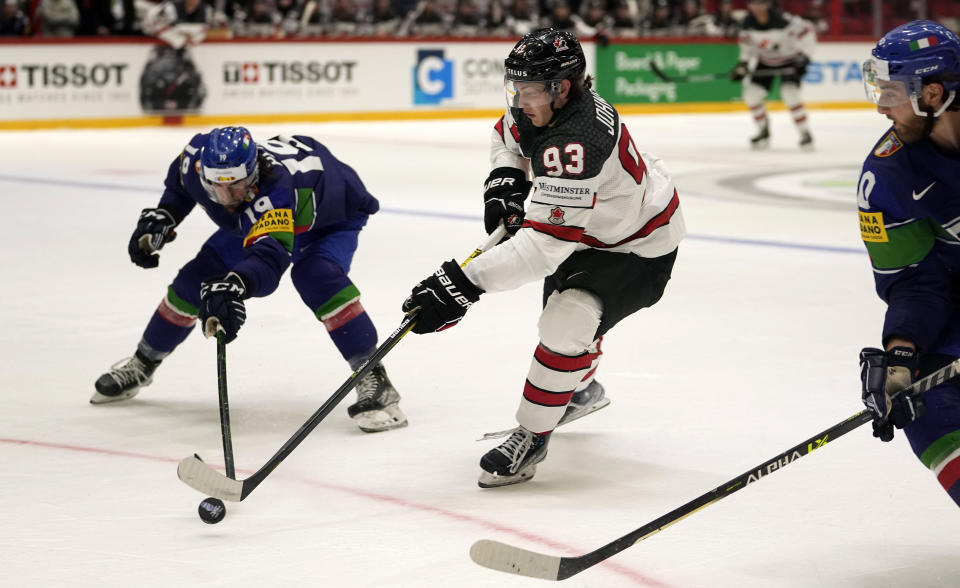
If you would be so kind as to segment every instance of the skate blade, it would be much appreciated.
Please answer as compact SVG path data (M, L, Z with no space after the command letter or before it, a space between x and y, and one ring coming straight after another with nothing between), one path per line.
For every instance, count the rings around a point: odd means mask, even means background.
M800 149L803 151L807 152L811 152L815 151L815 148L813 143L808 143L810 144L806 144L800 145Z
M563 425L581 418L599 410L609 405L611 401L607 398L603 398L593 404L564 415L558 423L558 426Z
M407 426L408 423L405 414L399 409L398 402L387 406L381 409L372 410L359 413L352 417L362 431L369 433L380 432Z
M751 149L756 150L765 150L769 148L769 142L768 138L763 140L751 143Z
M607 398L604 398L587 407L575 411L569 414L569 417L566 413L557 424L558 427L566 424L595 412L609 405L611 401ZM514 428L494 432L486 433L477 441L493 440L507 437L518 429L515 426Z
M492 488L516 484L526 482L533 478L536 471L536 464L531 464L514 475L504 476L482 470L478 482L478 486L482 488Z
M136 396L139 391L139 386L115 396L110 396L104 395L97 391L90 397L90 404L98 405L127 400Z

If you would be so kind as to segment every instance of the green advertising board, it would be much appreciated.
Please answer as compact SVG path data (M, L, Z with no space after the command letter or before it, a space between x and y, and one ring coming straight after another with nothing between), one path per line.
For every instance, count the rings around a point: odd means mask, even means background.
M740 83L724 78L711 81L689 82L675 82L665 81L655 75L649 66L652 59L667 78L708 74L724 74L733 69L739 59L739 47L733 43L659 44L638 43L634 44L611 44L606 47L596 46L596 88L598 93L611 103L629 104L634 103L721 102L740 101L742 92ZM774 86L768 100L779 99L778 87Z

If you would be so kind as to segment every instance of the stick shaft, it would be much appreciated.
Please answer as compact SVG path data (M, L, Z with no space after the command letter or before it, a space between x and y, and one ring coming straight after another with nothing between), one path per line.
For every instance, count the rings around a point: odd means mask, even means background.
M217 365L220 420L224 454L224 459L226 475L232 479L236 479L229 413L229 404L227 386L226 357L226 345L223 339L223 332L219 329L216 334L217 342Z

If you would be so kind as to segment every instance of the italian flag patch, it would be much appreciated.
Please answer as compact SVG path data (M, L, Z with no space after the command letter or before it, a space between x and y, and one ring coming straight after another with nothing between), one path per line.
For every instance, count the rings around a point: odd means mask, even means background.
M910 50L913 51L929 47L938 45L938 40L936 36L931 36L926 38L915 41L910 43Z

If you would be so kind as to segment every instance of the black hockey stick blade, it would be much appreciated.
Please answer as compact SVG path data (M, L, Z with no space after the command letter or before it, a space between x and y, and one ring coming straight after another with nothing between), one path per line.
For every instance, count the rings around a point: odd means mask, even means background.
M870 411L861 411L815 436L810 438L767 461L647 524L587 554L571 557L559 557L527 550L493 540L479 540L470 549L470 557L477 564L498 571L548 580L560 581L579 573L601 562L714 503L809 454L830 442L872 420ZM919 380L901 392L913 395L920 394L957 376L960 371L960 358L939 370Z
M344 383L298 430L262 467L249 477L243 480L232 479L209 466L195 454L180 460L177 470L178 477L186 484L204 494L223 500L238 502L244 500L288 455L294 451L346 395L385 357L413 327L420 310L416 309L405 317L401 323L376 350L372 356L354 372ZM464 261L462 266L491 247L495 246L507 234L502 224Z

